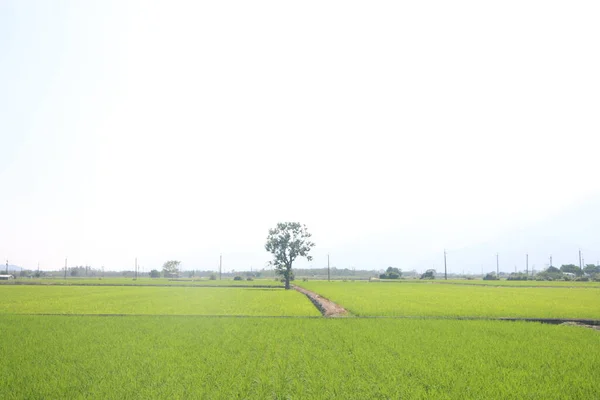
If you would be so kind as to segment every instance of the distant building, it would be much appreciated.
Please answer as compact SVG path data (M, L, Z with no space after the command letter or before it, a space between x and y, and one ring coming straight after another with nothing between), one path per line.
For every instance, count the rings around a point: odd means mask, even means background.
M0 280L9 280L14 279L14 276L12 275L0 275Z

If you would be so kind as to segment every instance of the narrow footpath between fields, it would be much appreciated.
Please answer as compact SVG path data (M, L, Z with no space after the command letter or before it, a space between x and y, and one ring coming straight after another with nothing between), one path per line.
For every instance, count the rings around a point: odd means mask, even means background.
M347 316L348 312L344 308L337 304L323 297L316 293L295 285L291 285L294 289L307 296L310 300L325 317L342 317Z

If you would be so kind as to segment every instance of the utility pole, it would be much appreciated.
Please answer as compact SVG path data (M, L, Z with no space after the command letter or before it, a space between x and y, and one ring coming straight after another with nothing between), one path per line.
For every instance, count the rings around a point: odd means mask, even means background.
M579 262L580 270L582 270L582 258L581 249L579 249Z
M496 253L496 257L497 275L496 275L499 279L499 253Z
M65 258L64 276L64 279L66 279L67 275L67 258Z
M138 272L138 270L137 257L135 259L135 269L134 274L135 272L135 279L133 280L137 280Z
M38 267L37 270L37 274L39 278L40 275L40 270L39 261L37 267Z
M554 266L553 265L552 255L551 254L549 259L550 263L550 267Z
M328 270L328 282L330 282L330 255L328 254L327 258L328 262L327 266Z
M444 262L445 276L445 280L447 280L447 262L446 251L444 248Z
M8 275L8 267L9 263L7 258L6 263L6 275Z
M222 278L222 254L220 254L219 269L219 280L223 279Z
M526 254L526 274L528 274L528 254Z

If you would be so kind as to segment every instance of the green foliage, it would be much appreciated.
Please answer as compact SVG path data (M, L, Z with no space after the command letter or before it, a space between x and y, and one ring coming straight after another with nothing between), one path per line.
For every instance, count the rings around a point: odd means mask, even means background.
M436 273L435 269L429 269L419 277L421 278L419 279L427 279L431 280L435 279L435 273Z
M6 316L0 319L2 365L0 369L0 399L350 399L594 399L598 397L600 335L594 330L563 326L485 321L337 319L203 318L175 317L108 317Z
M297 284L313 291L341 305L353 314L361 316L428 316L495 317L569 318L579 318L600 319L600 289L587 282L572 282L571 285L580 285L581 289L565 288L505 287L496 285L501 281L492 281L490 286L481 284L411 283L402 280L397 283L367 282L340 282L310 281Z
M242 276L236 276L232 279L235 281L242 281L244 280Z
M507 280L512 281L526 281L530 279L530 278L527 274L521 273L511 273L507 278Z
M164 263L162 268L163 276L166 277L178 277L179 275L179 266L181 263L180 261L172 260L171 260Z
M401 278L402 274L401 270L397 268L390 267L392 266L388 267L385 273L379 275L380 280L381 279L397 279Z
M277 224L276 228L269 230L269 234L264 248L273 255L273 259L270 263L275 269L278 274L282 275L285 281L285 288L289 290L292 277L292 270L293 262L299 257L304 257L309 261L313 259L309 254L310 250L314 247L314 243L309 240L312 235L307 230L306 226L296 222L286 222Z
M568 265L563 265L560 267L560 271L564 273L572 273L576 275L577 276L579 276L583 274L582 270L577 266L573 264L566 264Z
M499 277L493 272L489 272L491 273L487 273L483 278L483 280L489 280L487 281L494 280L499 280Z
M546 270L546 272L551 273L559 273L561 272L559 268L553 266L549 266Z
M161 274L159 270L154 269L150 271L150 277L153 278L160 278Z
M583 272L589 275L593 275L597 273L600 273L600 265L588 264L584 267Z
M553 268L559 272L555 272L554 270L550 271L548 270L538 273L535 275L535 279L539 281L553 281L562 280L564 277L562 273L558 268Z
M217 279L217 274L215 273L211 273L209 276L209 280L212 280L213 281Z

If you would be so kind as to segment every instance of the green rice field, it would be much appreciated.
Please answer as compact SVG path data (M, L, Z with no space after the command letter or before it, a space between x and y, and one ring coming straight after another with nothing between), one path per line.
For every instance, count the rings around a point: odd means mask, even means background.
M424 316L447 317L500 317L600 319L600 289L557 288L497 287L465 285L410 283L353 282L342 282L310 281L296 283L301 286L316 292L329 299L344 306L352 314L360 316Z
M452 284L471 285L494 286L505 286L528 287L555 287L584 288L588 287L593 288L600 288L600 282L590 281L586 282L572 281L538 281L530 280L526 281L506 280L489 280L475 279L471 280L465 279L451 279L445 280L441 279L431 280L405 279L400 279L398 280L384 280L374 281L370 283L410 283L433 284Z
M267 399L396 399L401 398L464 399L524 399L595 399L600 391L600 334L589 329L521 322L371 319L286 319L183 317L88 317L3 315L0 319L0 330L4 337L0 344L0 399L42 398L147 399L153 398L170 399L204 398L217 399L246 398Z
M0 281L0 285L56 285L60 286L73 285L84 285L95 286L99 285L118 286L226 286L245 287L243 286L272 287L284 288L283 283L270 279L257 279L250 281L245 280L237 281L230 278L221 280L195 279L175 279L153 278L140 278L136 279L128 278L74 278L70 277L66 279L58 278L23 278L7 281Z
M307 297L294 290L242 287L27 285L0 285L0 399L187 399L192 398L225 399L240 398L259 399L594 399L600 391L600 331L576 326L485 320L452 320L452 316L482 317L517 316L580 318L598 318L600 289L542 288L409 283L329 282L296 282L346 307L353 314L346 318L323 318ZM414 318L364 318L360 316L409 316Z
M319 312L305 296L295 291L286 291L282 289L195 287L151 287L147 286L133 287L105 286L22 286L13 285L0 287L0 314L137 314L180 315L232 315L287 316L320 316Z

